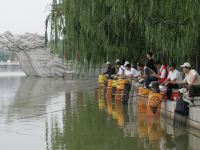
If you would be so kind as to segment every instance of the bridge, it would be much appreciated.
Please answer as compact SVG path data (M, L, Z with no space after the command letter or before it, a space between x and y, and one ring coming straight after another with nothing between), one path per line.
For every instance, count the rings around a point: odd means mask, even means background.
M75 73L71 66L71 63L63 64L62 60L56 56L52 56L50 53L50 49L45 46L45 37L37 34L26 33L21 35L14 35L10 32L6 32L0 35L0 48L6 49L13 52L15 54L19 61L20 65L26 76L48 77L61 77L66 75L67 74L71 74Z

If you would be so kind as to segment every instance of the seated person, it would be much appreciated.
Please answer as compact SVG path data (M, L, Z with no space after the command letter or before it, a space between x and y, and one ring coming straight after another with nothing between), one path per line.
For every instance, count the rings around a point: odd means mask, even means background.
M144 71L145 76L146 76L144 80L144 86L147 88L149 88L150 83L153 81L158 81L158 78L152 75L156 74L156 71L155 73L152 69L151 70L149 65L148 67L148 62L145 66Z
M132 68L130 64L128 64L126 65L125 76L127 78L131 78L135 76L135 77L139 74L137 70L134 68Z
M149 84L153 81L156 81L157 79L157 78L150 75L154 74L153 70L150 69L147 65L147 64L144 66L140 64L142 66L138 66L139 72L139 75L136 76L139 78L141 79L139 80L143 79L143 84L144 82L145 87L149 88ZM141 71L142 73L141 75L140 73ZM144 70L141 70L142 69Z
M156 88L158 92L159 90L159 85L163 83L167 78L168 76L168 72L167 65L165 64L163 64L159 61L155 62L155 63L157 70L159 70L158 74L155 74L155 73L151 75L158 78L158 81L155 81L151 82L151 87L155 88L155 90Z
M168 76L168 72L167 65L165 64L163 64L159 61L158 60L155 64L157 68L159 71L159 72L160 73L151 75L158 78L158 82L161 84L162 83L166 80Z
M121 62L118 58L115 62L116 70L118 70L117 75L119 76L124 75L126 68L124 65L123 66Z
M115 67L113 65L112 66L110 62L106 62L105 64L106 66L106 71L102 74L104 75L108 78L111 79L111 76L115 74Z
M179 88L179 84L176 83L182 80L182 77L179 71L177 69L176 71L176 66L175 64L171 64L170 66L170 70L169 74L167 78L161 85L163 85L168 88L167 89L166 95L168 100L169 100L171 99L172 91L175 87L175 89Z
M186 85L184 86L188 91L189 89L189 96L195 96L196 93L199 97L200 95L200 77L196 70L192 69L190 63L187 62L182 65L181 66L183 69L183 71L185 75L185 79L182 81L177 82L177 83L182 84ZM195 91L197 92L194 92Z
M141 63L137 63L137 67L138 75L134 76L140 81L138 82L143 83L145 75L144 77L144 65Z

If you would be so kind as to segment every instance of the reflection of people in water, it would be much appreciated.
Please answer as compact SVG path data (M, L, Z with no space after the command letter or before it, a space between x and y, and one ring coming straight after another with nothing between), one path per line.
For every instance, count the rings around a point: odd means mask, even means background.
M117 102L116 100L115 105L115 106L117 121L118 124L121 128L124 124L124 117L122 109L122 105L121 102Z
M161 128L160 121L160 117L152 117L147 119L148 133L150 143L153 142L151 143L158 142L160 140L163 135L163 130Z
M106 108L105 106L104 93L104 89L103 88L99 88L98 91L98 101L99 111L101 111Z
M127 84L125 84L124 89L122 100L122 103L127 105L129 100L129 96L131 89L131 84L129 83Z

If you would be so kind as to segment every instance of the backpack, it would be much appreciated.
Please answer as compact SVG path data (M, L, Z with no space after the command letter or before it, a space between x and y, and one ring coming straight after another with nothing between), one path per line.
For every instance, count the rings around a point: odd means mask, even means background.
M189 106L188 108L189 105L190 104L182 99L181 99L177 101L175 111L176 113L184 116L188 116L189 114Z

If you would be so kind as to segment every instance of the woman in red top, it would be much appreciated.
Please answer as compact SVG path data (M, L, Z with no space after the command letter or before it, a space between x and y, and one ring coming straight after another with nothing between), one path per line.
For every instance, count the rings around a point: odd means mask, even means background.
M168 76L168 72L167 65L165 64L163 64L159 61L158 60L155 64L158 70L158 74L155 74L151 75L158 78L158 81L151 82L150 87L154 88L155 92L160 92L159 87L159 85L163 83L167 78Z
M158 70L158 74L153 74L153 76L157 77L160 84L164 82L167 78L168 76L168 72L167 65L165 64L161 64L160 60L159 62L158 60L155 64Z

